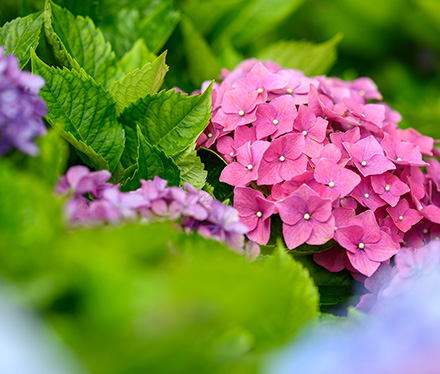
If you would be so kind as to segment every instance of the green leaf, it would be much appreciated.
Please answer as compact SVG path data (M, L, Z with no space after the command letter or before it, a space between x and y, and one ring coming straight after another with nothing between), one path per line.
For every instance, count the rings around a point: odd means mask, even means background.
M28 62L30 58L30 52L31 48L36 49L39 43L40 34L43 20L42 12L37 13L31 14L23 18L17 18L10 22L5 24L0 30L0 45L5 46L7 54L15 54L19 61L22 69Z
M233 193L234 187L228 184L219 181L220 174L227 164L218 154L209 149L203 148L198 149L198 154L203 162L208 173L207 178L207 183L214 188L214 194L215 198L221 201L224 201L228 199L232 201L233 199Z
M146 64L140 69L136 69L132 72L124 77L121 81L115 81L109 90L116 102L116 109L118 115L127 107L132 103L148 95L155 94L160 88L163 82L165 75L168 71L168 67L165 63L166 52L164 52L152 62Z
M137 148L136 126L139 126L147 142L160 148L169 156L174 156L181 152L194 142L207 125L211 114L211 97L212 83L202 95L188 96L172 89L168 91L162 91L154 95L148 95L134 103L124 110L119 119L123 125L126 132L126 150L122 161L125 168L135 162L135 155Z
M229 12L227 17L223 22L219 23L214 31L214 45L219 46L226 40L231 40L235 46L241 47L252 42L256 39L266 34L278 25L299 7L304 0L252 0L245 3L247 4L239 4L234 10Z
M337 34L332 38L325 42L320 44L316 44L304 41L280 41L268 47L259 54L258 58L264 60L270 60L275 62L284 67L294 69L298 69L303 71L305 75L317 75L326 74L336 60L336 47L342 38L342 34Z
M180 171L181 175L181 179L182 183L186 182L192 185L197 189L202 189L206 182L207 172L208 171L204 170L204 165L199 158L195 149L196 144L194 143L182 152L172 157Z
M124 132L121 125L117 122L115 104L109 93L107 92L82 70L79 71L49 67L32 52L31 55L33 72L42 76L47 84L41 89L40 94L48 106L48 114L46 118L53 127L60 131L61 135L83 154L84 160L88 165L98 169L107 168L112 172L116 167L124 148Z
M121 78L136 69L141 67L150 62L153 62L157 57L154 53L150 52L143 39L138 39L130 50L122 56L122 58L116 63L117 76L121 76Z
M110 43L105 41L104 37L101 31L97 29L91 19L80 16L76 17L66 9L61 8L51 1L47 1L44 12L45 28L46 35L50 43L54 48L56 56L60 63L77 70L84 69L86 73L92 77L99 83L106 86L111 79L115 76L115 55L111 48Z
M218 62L216 57L203 37L194 26L190 20L184 17L180 23L183 35L185 54L188 64L189 73L194 85L200 86L202 82L215 78L220 74L221 67ZM197 50L197 54L193 52Z
M334 305L346 300L352 296L353 282L354 282L353 278L347 270L335 273L327 270L314 262L312 256L298 256L294 258L302 263L308 270L319 290L320 296L320 301L321 305Z
M178 12L173 9L173 5L171 1L167 0L168 1L161 1L158 6L154 8L152 12L142 19L140 26L140 34L144 39L150 51L157 53L162 47L168 39L179 21L180 15Z
M65 173L67 165L68 151L68 145L55 130L49 130L49 132L44 136L37 139L37 143L41 153L36 157L31 157L27 158L27 167L35 174L46 181L50 186L54 186L60 176Z
M156 147L149 144L145 139L138 125L137 129L138 145L137 169L132 178L128 179L126 183L122 187L123 191L135 190L141 186L140 179L150 180L154 178L154 176L158 176L168 181L169 186L180 186L180 172L177 166L171 158L165 155L165 153Z

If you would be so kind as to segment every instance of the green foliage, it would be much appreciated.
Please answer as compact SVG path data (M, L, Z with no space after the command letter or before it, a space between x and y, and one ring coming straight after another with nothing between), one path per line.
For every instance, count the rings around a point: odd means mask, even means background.
M207 125L211 114L211 86L201 95L188 96L174 90L162 91L154 95L148 95L134 103L124 110L120 118L126 133L126 151L122 160L124 167L133 163L137 147L136 128L139 126L147 142L161 149L169 156L174 156L180 153L193 143Z
M207 43L199 33L192 23L188 18L183 18L180 24L182 29L185 52L187 58L189 74L194 84L200 86L203 81L209 80L217 77L220 73L221 66L219 64L216 57ZM192 52L197 51L197 54Z
M336 47L342 38L340 33L324 43L318 44L302 41L281 41L269 46L259 54L259 58L263 60L270 60L275 62L284 67L302 70L307 75L317 75L326 74L336 61Z
M136 170L133 176L127 180L122 189L125 191L138 189L141 186L140 179L146 179L144 180L153 179L156 175L168 181L169 186L180 186L180 172L175 162L162 151L156 147L149 144L145 139L138 125L137 130L138 146Z
M110 43L106 42L101 31L97 29L91 19L80 16L76 17L67 10L60 7L48 0L46 4L44 13L46 37L55 49L55 53L60 63L77 70L84 69L86 73L95 79L99 83L107 87L115 74L115 55L111 48Z
M185 150L178 154L172 157L177 165L180 171L181 175L181 179L182 183L186 182L192 185L197 189L202 189L206 183L207 173L201 160L197 155L195 148L195 144L188 146Z
M115 103L109 93L107 92L82 70L78 71L50 67L43 63L36 55L32 53L32 71L42 76L46 81L46 86L41 89L41 96L46 102L49 112L46 118L49 123L60 132L62 136L83 154L85 163L97 169L108 169L112 171L116 168L124 147L124 132L121 125L117 122L116 117Z
M43 19L42 12L34 13L22 18L17 18L1 27L0 32L0 46L5 46L7 54L15 54L19 60L21 68L25 67L30 58L30 52L31 48L35 50L38 46Z
M165 63L166 51L152 62L147 63L141 68L135 70L123 77L121 81L117 81L111 86L109 90L116 103L116 109L118 115L132 103L150 94L155 94L160 88L163 82L165 75L168 70L168 67Z
M122 56L122 57L116 64L117 75L118 79L120 74L121 78L138 68L140 68L150 62L153 62L157 57L154 53L150 52L142 39L138 39L130 50Z

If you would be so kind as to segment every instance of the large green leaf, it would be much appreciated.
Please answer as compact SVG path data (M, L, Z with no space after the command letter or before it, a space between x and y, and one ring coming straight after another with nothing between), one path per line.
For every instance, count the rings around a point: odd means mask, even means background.
M42 12L31 14L23 18L18 18L4 25L0 30L0 46L5 46L7 53L11 53L16 55L22 68L27 64L30 58L30 52L31 48L36 49L39 43L40 34L43 20Z
M155 60L157 56L153 53L149 51L143 39L138 39L133 46L128 52L123 55L116 65L116 69L117 79L121 78L128 74L136 69L143 67L146 64Z
M196 143L193 143L186 149L177 155L173 156L173 161L174 160L181 173L181 179L182 183L186 182L192 185L197 189L202 189L206 182L207 172L208 171L204 170L204 165L201 161L197 154L195 149Z
M106 86L111 79L115 74L115 55L111 48L110 43L105 41L104 37L101 31L97 29L91 19L80 16L76 17L66 9L60 7L50 1L47 1L44 12L45 30L46 36L55 49L55 54L59 61L61 63L77 70L82 68L99 83Z
M216 57L203 37L188 18L183 18L180 24L182 29L185 52L186 59L188 63L188 67L190 76L194 85L200 86L203 81L209 80L217 77L220 73L221 68Z
M46 84L39 93L46 102L49 111L46 118L53 127L59 130L62 136L87 157L85 161L91 166L97 169L107 168L111 171L116 167L124 148L124 131L116 118L115 104L111 96L102 86L98 84L82 70L79 71L49 67L32 52L32 71L40 75L46 80Z
M165 63L166 52L164 52L152 62L145 64L141 69L136 69L132 72L124 77L121 81L114 82L110 89L110 93L116 101L116 109L118 115L127 107L132 103L150 94L155 94L160 88L163 82L165 75L168 71L168 67Z
M332 38L325 42L320 44L316 44L304 41L280 41L268 47L259 54L258 58L264 60L270 60L275 62L284 67L294 69L298 69L303 71L305 75L317 75L326 74L336 60L336 56L337 52L336 47L342 38L342 34L337 34Z
M292 13L304 0L250 0L243 4L239 4L234 10L229 12L227 18L220 22L217 26L214 32L214 46L220 45L226 40L232 40L234 45L241 46L251 43L256 39L264 35L269 31L278 25Z
M188 96L172 89L168 91L162 91L154 95L148 95L134 103L124 110L120 118L126 132L127 141L126 146L126 151L122 160L123 166L127 167L135 161L137 150L137 142L136 129L138 124L147 142L160 148L169 156L174 156L181 152L194 142L207 125L211 114L211 97L212 83L202 95Z
M165 153L156 147L149 144L145 139L138 125L137 129L138 146L137 169L133 176L127 180L127 181L123 186L122 190L126 191L131 190L135 190L141 186L140 179L146 179L144 180L153 179L156 175L168 181L169 186L180 186L180 172L177 166L171 158L165 155Z

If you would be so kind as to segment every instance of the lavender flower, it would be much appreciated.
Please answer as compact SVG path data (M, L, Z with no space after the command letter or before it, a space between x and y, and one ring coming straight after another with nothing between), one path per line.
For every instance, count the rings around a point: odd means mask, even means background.
M0 155L4 154L16 148L25 153L33 156L38 154L38 149L34 142L35 138L46 134L46 128L43 123L42 119L47 113L47 108L44 102L38 95L40 89L45 83L42 78L25 71L20 71L18 59L13 55L5 56L4 48L0 46Z
M181 187L167 187L167 181L156 176L153 180L141 180L141 187L135 191L121 192L118 185L107 183L112 174L105 170L91 172L87 167L78 165L70 168L60 180L56 188L58 194L70 196L65 209L67 219L70 224L88 226L107 223L116 224L138 219L149 222L166 219L179 221L183 229L187 232L197 232L203 236L223 242L236 251L245 254L251 261L259 255L259 246L251 241L244 250L244 235L249 230L239 219L238 211L234 208L215 200L205 191L199 191L189 184L185 184L185 189Z

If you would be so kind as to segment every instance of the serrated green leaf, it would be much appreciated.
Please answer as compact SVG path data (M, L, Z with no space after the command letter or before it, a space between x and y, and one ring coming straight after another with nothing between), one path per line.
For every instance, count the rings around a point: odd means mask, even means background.
M82 70L79 71L49 67L32 52L31 56L32 62L32 71L45 79L46 85L41 89L40 94L48 106L48 114L46 118L51 125L60 131L62 136L86 156L87 163L96 169L107 168L112 172L116 167L124 148L124 131L116 118L115 104L111 96L102 86L98 84Z
M287 68L302 70L305 75L317 75L326 74L336 60L336 47L342 38L342 34L337 34L326 42L319 44L303 41L280 41L268 47L259 54L258 58L262 60L271 60Z
M152 62L146 64L140 69L136 69L124 77L121 81L117 81L112 84L109 91L115 100L117 113L118 115L132 103L149 94L155 94L160 88L163 82L165 75L168 71L168 67L165 63L166 52L164 52Z
M179 169L181 174L181 179L182 183L186 182L192 185L197 189L202 189L206 182L207 172L204 168L204 165L199 158L195 149L196 144L194 143L182 152L172 157L174 161Z
M119 119L123 125L126 133L126 151L121 161L126 168L135 162L137 147L136 127L139 126L147 142L160 148L169 156L174 156L181 152L194 142L207 125L211 114L211 97L212 83L203 94L190 96L177 92L173 89L166 91L162 91L154 95L148 95L134 103L124 110Z
M15 54L19 61L22 69L28 62L30 58L30 52L31 48L35 50L38 46L43 20L42 12L31 14L23 18L17 18L10 22L5 24L0 30L0 45L5 46L7 54Z
M183 35L185 54L191 79L194 85L200 86L202 82L215 78L220 74L221 67L218 62L216 57L203 37L188 18L183 17L180 23ZM197 54L193 52L197 50Z
M165 153L156 147L148 143L145 139L138 125L137 129L138 145L137 170L132 177L128 179L121 189L124 191L135 190L141 186L140 179L146 179L144 180L153 179L156 175L168 181L168 186L180 186L180 172L177 166L171 158L165 155Z
M205 148L201 148L198 150L198 154L203 162L208 173L207 177L207 181L214 189L214 194L215 198L221 201L224 201L228 199L232 201L233 199L233 193L234 187L228 184L219 181L220 174L227 164L220 156L211 150Z
M295 9L301 5L304 0L253 0L245 2L247 4L239 4L234 10L229 12L226 19L218 24L214 32L214 45L219 46L226 40L232 40L235 46L243 46L262 36L279 24L291 14Z
M150 62L153 62L157 57L154 53L150 52L143 39L138 39L130 50L122 56L122 58L118 61L116 65L117 75L117 79L121 78L128 74L134 70L141 67Z
M94 24L90 18L80 16L76 17L66 9L60 7L51 1L47 1L45 7L44 14L45 30L46 36L53 47L57 58L61 64L77 70L84 69L86 73L92 77L100 84L107 86L109 81L115 76L115 56L112 50L109 42L106 42L102 33Z
M37 144L40 150L38 157L31 157L27 158L27 168L44 180L51 186L53 186L61 175L65 173L67 165L68 149L68 145L55 130L49 130L46 135L37 139Z

